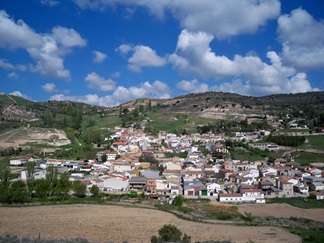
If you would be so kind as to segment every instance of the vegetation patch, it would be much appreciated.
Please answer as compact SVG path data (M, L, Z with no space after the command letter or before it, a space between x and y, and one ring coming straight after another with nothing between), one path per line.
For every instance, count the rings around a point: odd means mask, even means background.
M319 150L323 150L324 152L324 142L323 144L324 139L324 135L316 135L312 136L308 136L306 137L308 142L305 147L307 148L311 148Z
M286 203L296 207L296 206L299 207L306 209L313 208L324 208L324 203L320 200L313 199L309 198L295 197L293 198L277 198L267 199L267 203Z
M311 164L312 163L319 162L323 162L324 160L324 153L315 153L299 151L295 151L297 152L293 152L292 154L294 157L295 161L299 163L302 166L307 166Z
M299 235L302 239L302 243L303 242L322 243L324 238L324 229L312 229L297 227L292 228L290 227L286 228L287 230L294 234L295 234Z

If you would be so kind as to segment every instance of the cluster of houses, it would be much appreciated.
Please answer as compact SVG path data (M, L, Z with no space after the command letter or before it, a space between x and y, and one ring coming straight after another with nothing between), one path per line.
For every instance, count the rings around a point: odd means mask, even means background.
M247 161L213 158L210 154L204 155L200 150L198 144L208 150L212 149L223 154L229 153L224 142L229 138L222 134L195 134L178 136L174 134L161 132L155 137L146 135L143 131L130 128L117 130L112 137L115 141L112 145L110 150L97 152L97 157L86 162L49 159L40 162L34 178L45 178L46 168L50 165L57 167L60 173L67 171L71 172L70 180L75 181L79 180L87 184L88 188L96 184L102 192L117 193L129 192L134 193L143 193L153 198L172 198L177 195L182 195L186 197L209 197L223 202L242 203L240 202L265 203L265 198L278 197L307 197L311 192L319 199L324 199L324 163L316 164L312 166L302 166L294 162L289 162L282 158L276 160L269 166L266 161ZM29 161L30 158L19 158L10 161L10 166L20 166ZM169 154L176 154L187 151L187 158L165 156ZM254 147L277 149L278 146L266 144L258 144ZM154 162L150 161L140 162L139 157L154 158ZM26 171L22 170L20 180L26 180ZM244 138L253 138L256 134L244 134ZM243 134L238 134L234 139L240 139ZM106 161L101 161L104 156Z

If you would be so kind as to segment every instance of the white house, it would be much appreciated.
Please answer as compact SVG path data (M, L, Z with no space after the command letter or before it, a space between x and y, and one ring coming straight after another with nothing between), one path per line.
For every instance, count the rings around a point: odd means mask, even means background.
M243 200L243 198L241 194L239 193L228 193L226 194L218 194L218 201L221 202L242 202Z
M45 163L48 167L49 165L56 166L63 166L61 165L65 162L63 160L51 159L47 159L46 163Z
M248 202L256 202L257 199L259 199L258 202L260 203L264 197L263 191L260 189L241 189L241 190L243 201Z
M10 160L10 166L20 166L26 163L26 161L19 159L13 159L15 160Z
M114 161L116 159L117 153L116 151L109 151L105 152L105 153L107 157L107 159L105 160L110 161Z
M124 172L129 171L133 169L131 165L132 164L118 163L114 163L113 166L113 171L118 172Z
M324 191L316 191L311 193L315 195L317 200L324 200Z
M46 172L42 170L35 172L33 174L34 179L36 180L41 179L45 179L46 177ZM27 171L25 170L23 171L21 171L20 176L21 180L23 181L27 181Z
M108 175L110 176L106 176L99 178L103 180L103 184L100 184L99 188L104 191L127 191L128 189L128 182L129 182L128 178L120 176Z
M220 192L221 190L221 185L217 183L210 183L208 184L207 185L207 195L210 196L214 196Z

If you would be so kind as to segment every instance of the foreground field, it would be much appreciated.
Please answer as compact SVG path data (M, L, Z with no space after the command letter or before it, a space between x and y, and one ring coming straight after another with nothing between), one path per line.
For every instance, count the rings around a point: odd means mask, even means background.
M249 227L208 224L193 222L182 220L169 213L155 210L114 206L94 205L59 205L54 206L17 207L17 208L0 207L0 235L8 234L36 238L40 235L42 239L61 239L81 237L94 242L121 242L126 241L130 243L137 242L150 242L151 235L157 235L160 228L166 224L171 224L175 225L184 233L191 236L193 242L197 241L218 240L229 240L235 242L290 242L302 242L298 236L276 227Z
M248 204L246 205L242 205L238 206L239 212L243 214L244 212L248 212L252 213L253 216L272 216L276 218L291 218L289 217L305 218L317 221L324 222L324 209L317 208L313 209L304 209L297 207L295 207L285 203L281 204L277 204L255 205Z

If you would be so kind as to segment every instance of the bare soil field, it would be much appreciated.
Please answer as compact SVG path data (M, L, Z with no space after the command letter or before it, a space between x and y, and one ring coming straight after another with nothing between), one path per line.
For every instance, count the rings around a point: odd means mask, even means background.
M233 242L249 242L249 241L266 243L279 242L301 242L301 239L296 235L292 234L281 228L275 227L252 227L210 224L201 223L182 220L169 213L149 209L99 205L59 205L57 206L9 207L0 207L0 235L4 235L9 234L24 237L36 238L40 235L41 239L50 239L85 238L92 242L121 242L126 241L130 243L136 242L150 242L151 235L158 235L158 231L164 224L172 224L176 226L184 233L192 237L192 242L212 240L229 240Z
M65 132L61 130L50 128L52 129L41 128L23 127L25 128L20 128L8 131L4 133L0 134L0 148L17 147L23 147L26 143L47 144L51 146L59 146L69 144L71 143L69 139L66 136Z
M292 206L288 204L282 203L284 204L280 204L252 205L239 205L238 208L240 213L248 212L252 213L252 216L272 216L278 218L283 218L296 217L305 218L317 221L324 222L324 209L314 208L316 209L304 209Z

